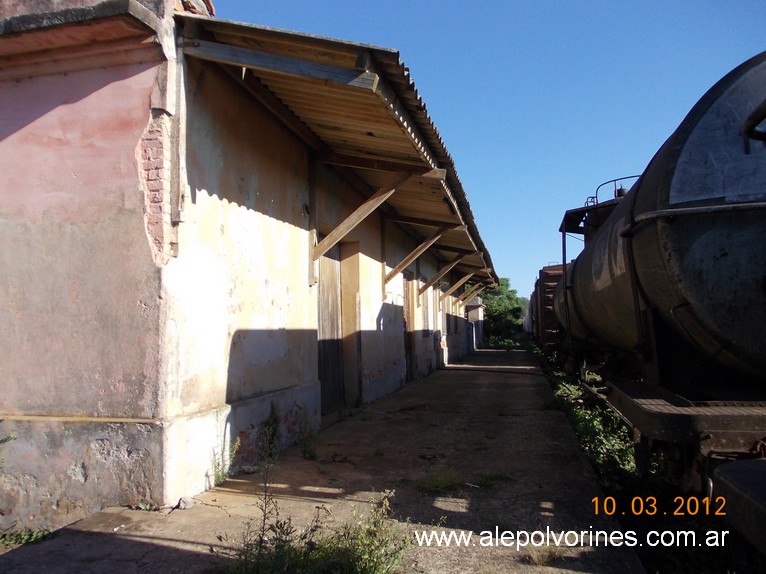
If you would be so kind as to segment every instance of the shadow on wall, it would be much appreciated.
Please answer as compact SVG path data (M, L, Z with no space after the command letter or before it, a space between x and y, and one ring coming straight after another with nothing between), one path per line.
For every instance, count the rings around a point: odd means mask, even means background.
M69 73L76 81L61 82L58 76L48 76L6 83L3 93L3 108L14 113L3 114L0 120L0 141L4 140L58 108L72 105L85 99L110 85L136 76L156 66L151 63ZM67 143L66 125L62 124L60 134L50 134L47 144L52 147Z
M277 432L278 449L298 443L307 433L314 433L322 426L322 417L371 403L404 387L408 381L425 377L444 364L445 344L440 330L404 331L403 308L396 305L382 304L376 324L376 330L349 333L342 338L322 338L316 329L248 329L236 331L231 339L226 390L226 402L230 409L225 422L224 446L239 442L233 468L252 465L264 448L264 441L273 441L272 433ZM449 317L449 324L455 324L464 319Z
M601 528L587 512L582 519L590 522L572 522L575 507L582 507L580 498L587 500L596 493L589 474L570 471L583 463L578 449L560 451L570 438L542 442L529 437L568 437L572 433L564 416L548 407L551 395L547 381L526 351L479 351L469 354L463 365L448 367L436 376L415 382L369 408L362 409L316 436L313 458L309 459L298 449L286 450L272 479L272 487L286 513L302 504L304 509L344 501L361 507L376 493L395 489L392 505L398 520L424 525L442 524L448 528L480 532L498 526L500 530L575 529ZM262 490L262 479L255 475L240 475L220 488L228 496L257 497ZM552 476L529 469L550 466L552 460L565 472ZM569 488L584 494L572 499Z

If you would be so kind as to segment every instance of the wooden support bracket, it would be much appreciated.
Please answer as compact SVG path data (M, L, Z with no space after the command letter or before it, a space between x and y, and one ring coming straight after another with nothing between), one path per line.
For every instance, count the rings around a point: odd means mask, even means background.
M384 280L386 284L421 255L439 239L450 227L441 227L425 241L417 247L387 274Z
M198 39L183 42L182 46L185 55L208 61L260 70L265 70L289 76L310 78L371 91L377 93L379 77L376 73L356 68L346 68L313 62L296 58L267 53L252 49Z
M317 245L313 248L313 258L315 261L340 241L351 231L390 197L396 190L400 186L410 178L412 174L408 173L397 173L388 184L383 186L372 196L364 203L360 206L331 232Z
M418 165L407 163L388 160L328 153L318 158L322 162L332 165L380 171L397 172L410 172L415 176L430 179L434 179L444 181L446 178L446 169L440 168L424 168L422 164Z
M419 291L419 295L421 295L428 289L432 286L441 278L454 268L466 255L460 254L456 255L446 266L441 269L422 286Z
M468 273L456 283L450 287L450 289L440 296L440 300L443 300L454 292L474 275L474 273Z
M457 298L459 304L464 305L479 292L485 288L483 284L477 284L472 287L466 291Z

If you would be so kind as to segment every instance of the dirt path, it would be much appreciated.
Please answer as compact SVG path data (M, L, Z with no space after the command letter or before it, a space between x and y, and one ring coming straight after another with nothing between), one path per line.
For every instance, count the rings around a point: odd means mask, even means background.
M522 351L480 351L464 362L412 383L394 395L366 407L320 433L316 441L316 460L303 459L299 446L284 452L272 480L282 517L290 515L295 524L307 524L321 505L332 513L325 522L329 526L352 517L354 508L364 510L370 499L389 489L396 492L390 500L396 516L412 531L473 532L469 546L436 548L414 545L405 557L404 571L433 573L594 572L627 574L644 571L629 549L589 545L589 532L618 530L617 524L593 515L592 498L601 494L564 415L548 407L553 397L548 384L531 356ZM0 572L206 572L215 567L217 559L210 548L225 549L239 540L245 521L259 515L258 504L262 483L256 475L242 475L194 499L192 509L156 512L109 509L60 531L49 540L0 555ZM585 544L516 548L515 541L508 548L493 534L541 531L557 534L574 531L585 533Z

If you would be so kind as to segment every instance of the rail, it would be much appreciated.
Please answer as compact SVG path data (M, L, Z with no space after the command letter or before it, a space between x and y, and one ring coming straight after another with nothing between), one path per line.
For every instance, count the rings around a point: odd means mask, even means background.
M704 215L742 211L753 211L766 209L766 202L749 202L747 203L742 203L708 206L703 206L683 208L674 208L658 210L637 215L632 222L625 226L620 232L620 237L629 237L635 228L642 223L665 218L673 218L691 215Z
M742 131L743 135L747 138L760 141L766 141L766 131L757 129L760 124L766 119L766 100L764 100L746 119L743 124ZM749 141L745 140L745 152L750 154Z
M593 196L590 196L586 199L585 206L596 205L599 203L598 194L600 189L604 186L609 184L616 184L618 182L630 179L636 179L640 177L640 175L632 175L613 179L608 181L604 182L597 187ZM622 187L618 188L615 185L614 194L614 199L621 197L620 190L625 190Z

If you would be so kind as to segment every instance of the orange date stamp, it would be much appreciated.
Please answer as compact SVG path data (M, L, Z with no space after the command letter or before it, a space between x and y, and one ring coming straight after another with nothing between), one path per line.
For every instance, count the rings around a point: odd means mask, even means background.
M655 496L635 496L627 503L621 506L615 498L611 496L595 497L591 500L594 506L594 515L621 516L726 516L726 500L722 495L714 498L691 496L676 496L670 504L660 504Z

